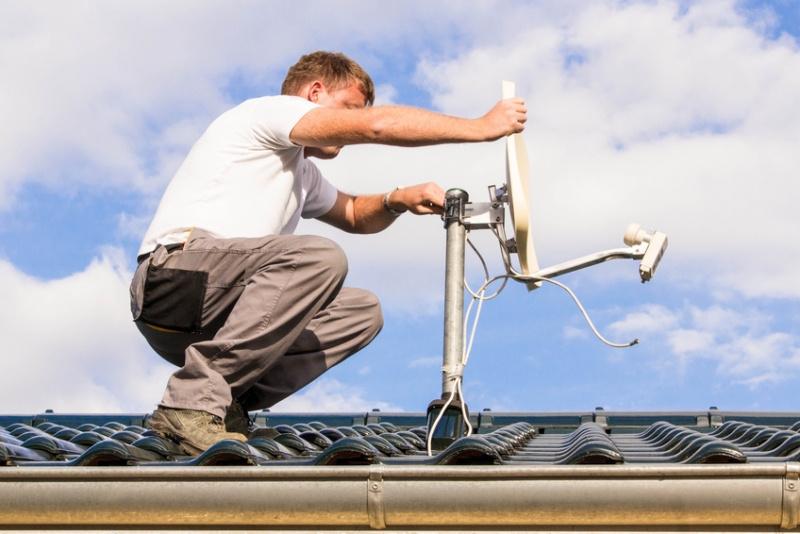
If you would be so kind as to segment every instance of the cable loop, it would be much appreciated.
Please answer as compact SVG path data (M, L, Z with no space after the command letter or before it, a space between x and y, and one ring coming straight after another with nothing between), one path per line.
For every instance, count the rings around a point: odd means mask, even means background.
M446 373L445 380L448 381L454 381L462 377L465 367L464 363L459 363L446 366L442 366L442 372Z

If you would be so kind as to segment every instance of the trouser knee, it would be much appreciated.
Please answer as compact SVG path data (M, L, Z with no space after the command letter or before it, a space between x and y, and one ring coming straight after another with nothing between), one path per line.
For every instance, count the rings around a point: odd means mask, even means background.
M384 324L384 320L379 299L375 295L368 291L364 291L364 304L365 308L364 319L364 328L365 336L371 341L381 330Z
M324 276L339 283L343 282L348 272L348 260L342 248L335 242L325 238L317 236L305 236L301 246L303 250L304 259L304 263L308 263L310 267L315 268Z

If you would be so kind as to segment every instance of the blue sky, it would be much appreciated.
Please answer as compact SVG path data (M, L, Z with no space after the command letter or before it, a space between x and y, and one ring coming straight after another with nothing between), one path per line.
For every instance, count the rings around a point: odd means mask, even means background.
M263 2L0 2L0 227L0 274L4 275L0 321L7 370L0 377L0 413L152 410L172 369L149 350L130 321L126 292L139 242L164 188L195 140L217 115L245 99L277 92L286 70L302 53L317 49L340 50L362 63L378 85L378 103L420 106L460 116L479 117L499 99L501 79L513 80L530 108L525 136L531 159L533 232L542 266L618 246L629 221L668 233L671 245L654 281L640 285L635 261L613 262L561 278L577 293L601 332L614 341L641 340L631 349L610 349L594 339L567 294L551 286L529 293L516 283L484 306L463 389L471 408L515 411L708 409L797 410L796 386L800 372L800 283L795 273L800 254L797 241L800 155L800 1L741 2L717 0L702 2L476 2L444 3L306 2L300 7ZM351 262L349 284L370 288L382 299L387 326L373 344L276 409L329 411L370 409L422 411L440 390L444 233L439 219L406 216L377 236L348 236L310 220L297 231L327 235L343 245ZM503 142L426 148L348 147L337 160L320 164L330 181L349 193L374 193L428 180L469 190L474 201L486 200L486 186L504 181ZM485 236L474 236L495 273L501 268L495 244ZM467 270L474 285L480 280L479 265L470 257Z

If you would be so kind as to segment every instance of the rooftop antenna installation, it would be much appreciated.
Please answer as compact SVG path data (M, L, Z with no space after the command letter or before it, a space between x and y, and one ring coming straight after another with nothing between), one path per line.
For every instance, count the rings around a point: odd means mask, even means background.
M567 291L580 310L594 334L603 342L612 347L627 347L639 343L637 339L625 344L611 343L600 335L575 295L568 287L552 278L614 259L640 260L639 273L642 284L652 279L668 244L667 235L653 230L646 232L638 224L629 224L622 240L628 246L603 251L545 268L539 268L530 227L529 205L530 185L528 155L522 135L518 133L506 137L506 184L489 186L489 203L470 203L467 191L453 188L447 192L443 218L446 231L446 255L444 333L441 397L432 401L427 409L427 453L443 450L457 439L473 432L462 390L462 377L472 346L483 302L497 296L511 279L523 283L531 292L546 282L556 285ZM470 231L489 229L497 237L506 273L491 278L485 262L468 238ZM485 273L485 283L474 292L466 283L464 272L466 244L477 253ZM503 99L515 97L514 82L503 81ZM511 214L512 238L507 238L505 228L505 212L507 205ZM486 295L487 288L493 283L503 280L495 294ZM476 310L471 332L467 343L467 327L474 306ZM464 314L464 292L465 288L473 298ZM511 255L516 253L519 263L519 271L511 264Z

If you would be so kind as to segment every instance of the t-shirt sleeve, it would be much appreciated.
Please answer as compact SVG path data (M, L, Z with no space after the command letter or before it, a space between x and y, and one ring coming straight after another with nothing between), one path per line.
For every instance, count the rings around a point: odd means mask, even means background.
M290 133L301 118L311 110L319 106L301 97L285 95L266 97L255 100L251 113L251 126L256 139L261 143L272 148L293 148L297 146L290 141Z
M327 213L334 205L338 196L338 190L329 182L324 177L316 165L308 160L303 160L303 189L306 196L301 216L307 219L312 218L316 218Z

